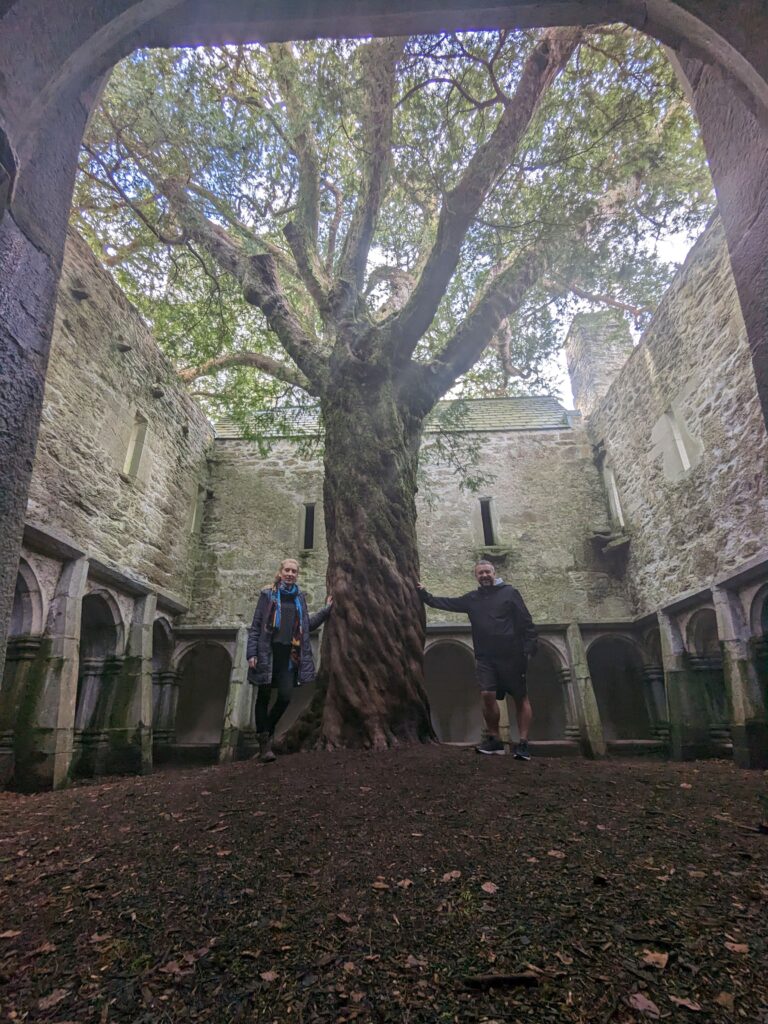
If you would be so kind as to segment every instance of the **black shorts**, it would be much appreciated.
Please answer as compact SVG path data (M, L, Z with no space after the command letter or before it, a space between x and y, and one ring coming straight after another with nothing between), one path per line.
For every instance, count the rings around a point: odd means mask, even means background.
M477 658L475 663L476 673L476 679L481 692L496 692L497 699L501 700L509 693L515 700L521 700L527 696L526 669L525 659L511 657L509 658Z

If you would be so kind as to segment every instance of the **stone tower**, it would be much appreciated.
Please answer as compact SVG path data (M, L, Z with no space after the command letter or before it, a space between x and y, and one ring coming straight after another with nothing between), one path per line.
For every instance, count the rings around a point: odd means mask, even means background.
M612 310L576 314L565 340L565 349L576 409L585 417L589 416L609 388L633 350L633 343L628 324L621 314Z

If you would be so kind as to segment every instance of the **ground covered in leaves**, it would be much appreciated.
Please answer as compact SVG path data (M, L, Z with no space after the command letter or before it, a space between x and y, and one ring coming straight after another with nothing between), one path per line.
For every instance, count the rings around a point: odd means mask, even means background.
M301 754L264 767L255 762L121 779L33 797L0 794L0 1020L68 1022L337 1022L532 1022L731 1021L768 1022L768 836L755 831L767 778L723 763L674 764L646 761L535 760L528 765L506 758L481 758L466 750L435 746L383 754Z

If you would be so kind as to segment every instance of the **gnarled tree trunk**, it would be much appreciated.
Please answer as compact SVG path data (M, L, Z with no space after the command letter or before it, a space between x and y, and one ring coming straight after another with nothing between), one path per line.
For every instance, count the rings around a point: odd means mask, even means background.
M297 723L286 741L289 748L313 746L382 749L404 743L434 740L423 680L424 612L415 586L419 569L416 533L416 475L422 420L401 407L389 383L349 380L328 389L322 405L325 428L324 510L329 557L328 584L334 599L333 613L325 624L318 692L309 714Z

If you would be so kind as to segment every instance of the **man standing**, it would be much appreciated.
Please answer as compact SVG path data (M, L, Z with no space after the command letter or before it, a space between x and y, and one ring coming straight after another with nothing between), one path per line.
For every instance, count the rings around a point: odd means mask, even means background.
M528 737L532 714L526 686L526 662L535 652L537 634L530 614L518 590L495 576L495 568L490 562L480 561L473 567L478 588L458 598L434 597L419 582L418 587L422 602L436 609L466 613L470 619L476 664L476 677L481 693L483 714L488 735L475 749L482 754L505 754L504 746L499 737L499 712L497 700L509 693L514 699L520 739L514 749L514 757L523 760L530 760Z

